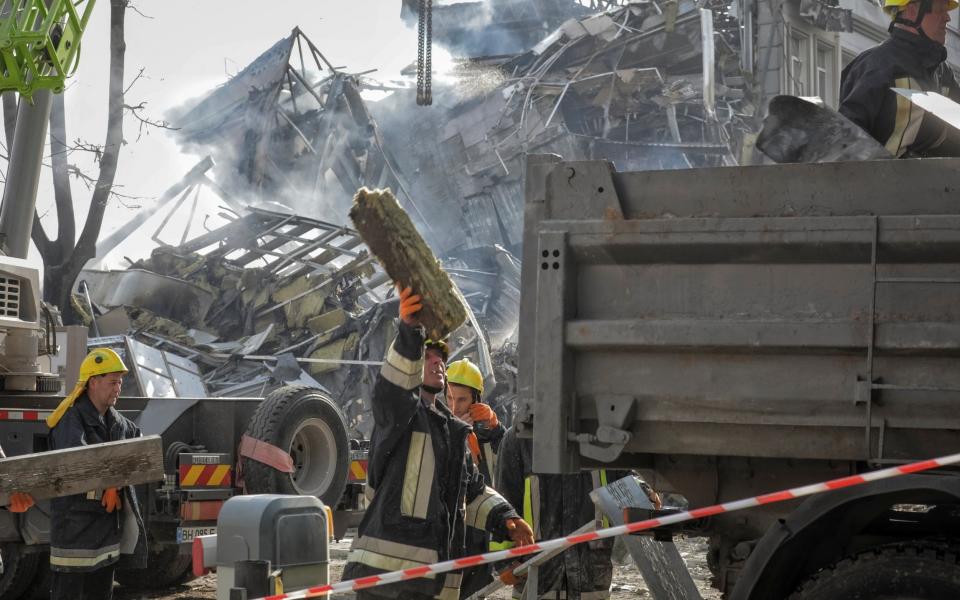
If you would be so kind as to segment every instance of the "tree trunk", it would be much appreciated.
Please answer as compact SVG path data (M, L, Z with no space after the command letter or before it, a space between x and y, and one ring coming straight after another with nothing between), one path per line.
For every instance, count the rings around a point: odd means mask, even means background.
M52 241L48 239L36 215L34 220L33 239L39 250L45 264L43 299L59 307L65 324L79 324L79 316L71 304L71 291L81 271L87 262L94 257L104 215L116 175L120 150L124 142L122 129L124 113L124 62L125 56L124 21L128 0L111 0L110 71L107 132L100 163L100 169L82 231L74 246L76 230L72 195L70 191L65 139L66 133L64 107L62 96L55 99L51 115L51 148L53 156L53 174L58 224L58 238Z

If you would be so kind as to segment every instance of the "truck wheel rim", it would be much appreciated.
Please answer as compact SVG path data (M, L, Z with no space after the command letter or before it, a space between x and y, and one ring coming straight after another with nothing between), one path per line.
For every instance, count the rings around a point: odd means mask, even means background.
M337 448L333 431L325 421L313 417L300 423L292 439L290 452L294 465L294 471L290 477L294 488L301 495L320 496L329 489L335 474Z

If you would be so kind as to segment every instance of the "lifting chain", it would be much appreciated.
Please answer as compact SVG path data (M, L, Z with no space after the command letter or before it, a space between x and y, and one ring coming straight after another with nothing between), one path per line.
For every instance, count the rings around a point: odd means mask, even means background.
M419 0L418 41L417 86L417 105L428 106L432 104L432 0Z

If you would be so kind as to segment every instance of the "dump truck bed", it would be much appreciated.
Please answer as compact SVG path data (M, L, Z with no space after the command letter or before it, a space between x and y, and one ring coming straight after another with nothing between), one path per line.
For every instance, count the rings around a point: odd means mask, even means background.
M535 469L558 473L604 462L645 467L658 454L834 461L898 462L960 451L960 241L960 159L935 159L618 173L607 161L565 162L554 156L530 156L527 168L520 346L521 401L517 420L533 428Z

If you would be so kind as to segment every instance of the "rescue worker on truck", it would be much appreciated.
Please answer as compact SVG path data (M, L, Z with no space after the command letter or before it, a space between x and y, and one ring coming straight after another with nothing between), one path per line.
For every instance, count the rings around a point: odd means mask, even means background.
M507 430L500 448L496 480L496 487L510 503L522 507L524 518L533 526L535 539L539 541L566 536L593 520L597 529L609 527L609 521L595 506L589 496L591 491L628 475L628 472L603 469L582 472L578 474L535 474L532 465L532 440L518 438L514 426ZM537 597L542 599L591 600L609 598L613 574L612 557L614 538L610 538L578 544L538 568ZM527 580L521 579L514 587L514 598L519 598Z
M51 600L111 600L114 571L122 553L129 556L123 565L133 568L146 568L147 551L145 531L133 487L127 486L56 498L51 501L50 546L50 565L52 572ZM55 450L133 438L141 436L139 428L116 410L123 377L128 371L119 355L112 350L103 348L91 351L81 364L78 381L73 390L46 420L50 429L50 447Z
M465 556L465 528L467 524L489 530L497 540L509 539L522 546L533 542L532 530L500 495L486 484L471 460L466 441L470 426L456 418L437 396L445 388L446 343L427 341L416 314L422 309L421 298L408 287L400 291L400 319L397 336L388 350L372 396L372 411L374 419L368 467L368 498L372 496L351 548L343 574L343 580L370 576L389 571L417 567ZM417 579L361 590L357 594L358 599L382 598L455 600L459 598L461 573L453 572L431 579Z
M472 460L487 484L493 486L493 477L496 471L497 454L505 429L490 406L481 401L484 388L483 376L479 368L468 359L465 358L447 365L447 385L445 397L448 406L457 418L473 427L466 437ZM460 598L467 598L493 581L493 565L487 564L464 570ZM466 553L471 555L501 549L501 543L491 541L489 533L485 529L467 526Z
M952 71L946 63L946 25L950 20L949 12L958 6L957 0L883 0L883 9L891 18L890 37L881 44L860 54L842 72L838 111L870 134L895 157L960 156L960 133L937 117L917 107L908 99L892 91L893 87L936 92L960 102L960 91Z

